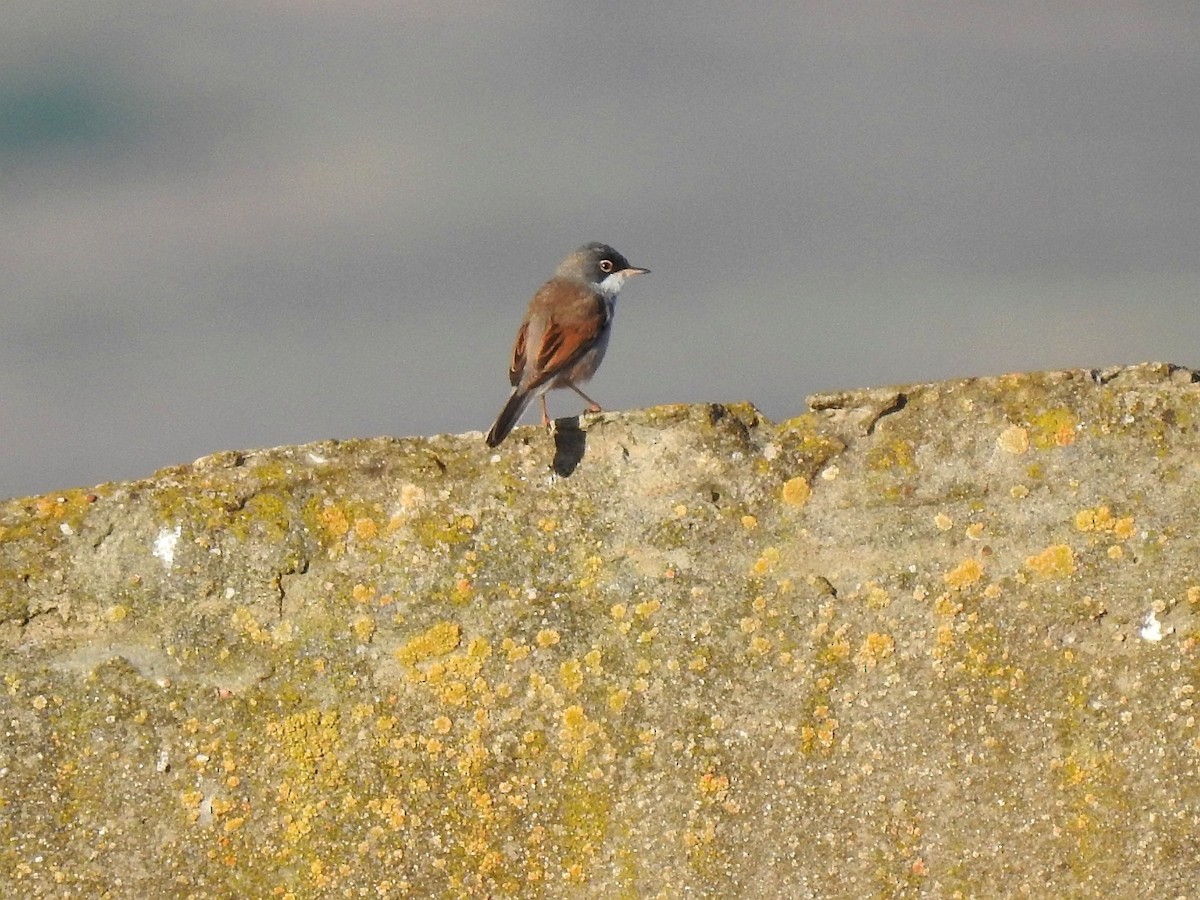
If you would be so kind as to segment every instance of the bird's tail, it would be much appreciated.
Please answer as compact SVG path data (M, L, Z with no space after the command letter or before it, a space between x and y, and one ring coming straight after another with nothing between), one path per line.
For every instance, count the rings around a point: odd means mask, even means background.
M533 396L532 392L517 387L513 391L486 437L486 444L491 447L496 447L508 436Z

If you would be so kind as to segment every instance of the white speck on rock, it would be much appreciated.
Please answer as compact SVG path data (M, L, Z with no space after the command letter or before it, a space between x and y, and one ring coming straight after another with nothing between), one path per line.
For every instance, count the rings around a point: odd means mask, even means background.
M168 569L173 565L174 554L176 546L181 534L181 525L177 525L171 530L165 529L161 530L154 541L153 554L161 560Z
M1164 630L1161 623L1158 619L1155 611L1151 610L1145 619L1139 631L1140 636L1145 640L1153 642L1157 642L1162 640L1164 636Z

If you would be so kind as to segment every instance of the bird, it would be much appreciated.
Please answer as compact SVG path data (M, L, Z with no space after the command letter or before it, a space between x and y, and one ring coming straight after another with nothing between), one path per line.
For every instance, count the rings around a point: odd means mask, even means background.
M587 402L587 412L600 412L601 407L578 387L595 375L607 349L618 293L631 277L648 273L648 269L631 265L626 258L607 244L593 241L580 247L565 258L548 281L535 292L517 334L512 352L509 374L512 391L486 437L487 446L496 447L507 437L534 396L541 400L543 426L550 424L545 395L551 389L570 388Z

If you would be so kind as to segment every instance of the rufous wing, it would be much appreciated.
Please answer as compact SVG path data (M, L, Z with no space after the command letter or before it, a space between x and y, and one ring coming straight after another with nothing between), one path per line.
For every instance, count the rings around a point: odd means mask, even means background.
M537 348L532 348L532 371L526 374L525 383L540 384L570 367L599 340L608 324L608 311L604 300L584 285L564 285L559 283L553 297L544 297L541 291L534 301L543 300L540 311L545 318Z

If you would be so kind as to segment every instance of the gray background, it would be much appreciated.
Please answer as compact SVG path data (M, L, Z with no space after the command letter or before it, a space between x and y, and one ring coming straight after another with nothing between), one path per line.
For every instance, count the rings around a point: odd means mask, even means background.
M1200 5L1195 3L795 2L261 2L217 3L8 0L0 27L0 497L136 476L213 451L340 437L486 429L506 396L507 353L526 301L566 252L586 240L605 240L654 273L626 287L609 356L589 392L609 408L748 398L775 419L801 413L806 392L997 372L1159 360L1200 364ZM577 397L551 396L553 414L578 413Z

